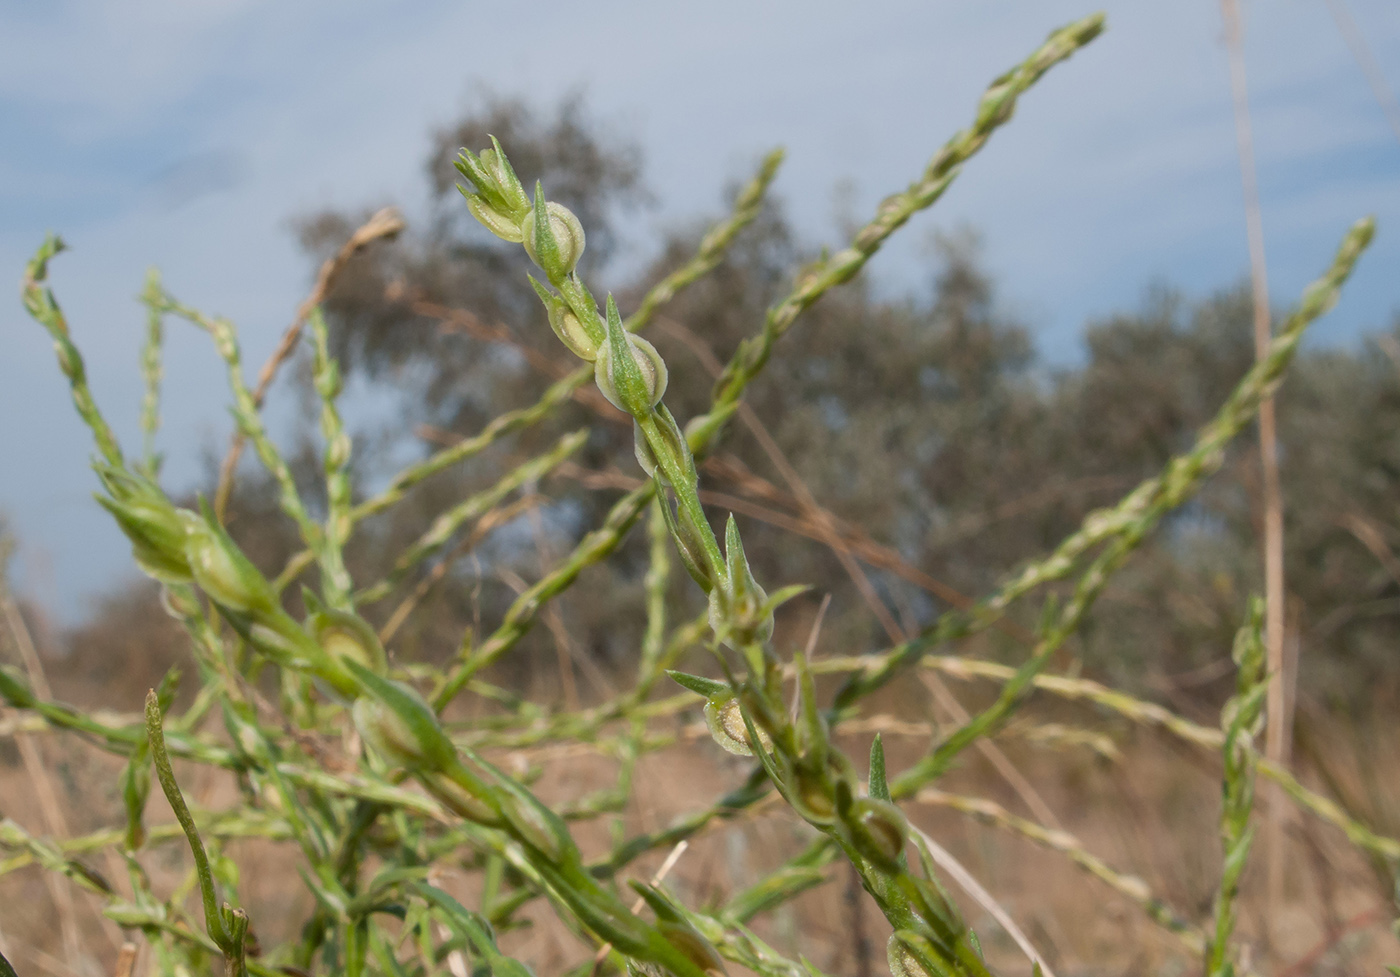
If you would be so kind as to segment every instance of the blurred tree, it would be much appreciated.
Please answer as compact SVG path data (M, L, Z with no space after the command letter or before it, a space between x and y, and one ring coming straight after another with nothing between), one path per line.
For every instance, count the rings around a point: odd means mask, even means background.
M758 579L807 582L836 597L828 628L853 652L885 642L872 601L891 629L915 630L962 594L976 597L1018 564L1051 548L1094 508L1112 502L1186 446L1253 361L1248 290L1241 286L1195 303L1161 286L1150 291L1141 308L1090 325L1082 364L1051 371L1037 364L1028 330L1001 312L971 232L938 238L929 283L920 295L891 301L856 280L809 311L747 395L766 430L740 418L706 466L705 485L738 512ZM528 186L537 179L580 216L587 231L587 278L606 277L621 213L645 201L637 147L601 130L575 99L546 116L517 101L496 99L434 135L428 163L433 209L425 225L355 257L327 302L335 348L350 379L396 391L400 414L366 423L356 440L355 474L363 493L399 463L478 430L504 410L526 406L575 363L561 351L527 282L528 262L468 219L451 164L457 148L501 140ZM1283 474L1287 501L1290 604L1308 693L1359 701L1395 678L1391 658L1400 627L1400 524L1395 507L1400 456L1400 330L1357 350L1310 351L1299 357L1282 391ZM432 564L370 612L381 621L416 587L426 603L394 645L404 657L451 655L465 627L493 628L521 585L593 527L635 474L630 423L597 398L580 397L550 419L423 483L396 510L367 522L349 553L353 570L382 569L442 511L570 430L606 417L562 477L551 477L540 505ZM1222 474L1147 546L1101 602L1075 651L1089 670L1133 687L1215 708L1231 688L1228 649L1248 593L1259 588L1257 451L1237 443ZM655 323L651 336L673 366L668 402L682 421L708 407L713 365L729 357L813 251L796 238L781 207L771 201L712 275L679 296ZM559 628L538 628L510 659L517 681L540 677L561 649L604 667L626 667L640 642L640 541L632 540L620 559L588 571L558 604ZM294 550L291 526L278 514L269 483L243 477L231 511L231 531L267 567L280 567ZM692 255L705 225L676 228L653 263L617 294L627 312L647 287ZM317 260L341 246L360 216L329 211L301 221L302 242ZM832 548L817 540L830 531L844 541L868 583L857 586ZM309 419L299 476L310 498L319 482ZM699 609L698 596L685 580L675 596ZM830 513L825 529L805 501L811 497ZM1009 638L987 636L984 649L997 654Z

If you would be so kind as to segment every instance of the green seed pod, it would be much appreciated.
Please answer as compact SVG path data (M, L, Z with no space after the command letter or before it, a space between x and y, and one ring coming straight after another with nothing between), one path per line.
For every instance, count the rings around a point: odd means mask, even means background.
M727 975L723 961L712 944L691 922L680 908L657 886L632 880L628 883L643 899L656 915L656 928L669 943L699 969L710 975Z
M685 568L694 581L708 594L716 588L716 575L711 567L708 551L704 545L702 532L708 531L708 527L702 530L694 524L686 509L673 510L670 500L663 497L661 501L662 515Z
M409 725L386 705L367 696L361 696L355 700L351 710L354 724L364 742L394 767L412 768L427 758L427 753Z
M854 845L860 853L881 868L891 871L897 868L908 837L908 824L901 811L892 803L867 797L855 800L846 819Z
M660 444L654 446L639 423L634 423L634 454L639 464L650 477L658 477L669 483L668 470L680 472L682 478L694 479L696 469L687 439L665 404L657 404L653 427ZM661 458L655 453L659 450L664 453Z
M572 838L563 822L559 818L521 788L502 782L503 789L498 799L502 815L522 838L532 846L542 852L552 861L558 863L565 861L568 856L576 854L576 848Z
M365 676L372 676L375 681L370 687L371 695L364 695L356 699L352 708L353 721L363 740L390 763L423 774L448 770L455 761L455 750L439 725L431 707L411 686L374 675L352 660L346 666L365 684L370 684Z
M585 248L585 233L577 217L567 208L555 202L547 202L541 207L542 191L537 183L535 207L522 218L519 227L525 249L533 261L556 283L573 271Z
M437 799L455 813L468 820L490 826L500 825L499 813L488 803L474 794L447 773L437 772L421 778L424 787Z
M887 962L892 977L933 977L911 950L910 944L919 941L926 944L926 940L906 931L897 931L890 938L887 944Z
M729 977L723 961L715 947L696 929L687 922L678 923L662 921L657 923L657 928L665 939L696 966L706 973L718 977Z
M733 696L717 696L706 702L703 711L712 738L729 753L742 756L753 756L752 746L739 703ZM767 751L771 751L772 743L766 732L756 726L759 736L760 745Z
M161 605L168 615L177 620L182 620L193 617L201 612L201 608L194 590L190 587L178 584L161 588L160 595Z
M235 629L260 653L283 666L299 670L311 667L315 648L308 648L309 641L303 633L296 633L300 629L290 630L284 628L289 622L295 629L295 622L285 621L275 621L284 627L274 627L240 614L226 616Z
M596 361L598 349L603 340L603 335L597 335L584 324L566 301L531 276L527 276L545 308L550 326L562 343L579 358L589 362ZM580 296L583 301L591 304L591 299Z
M836 814L836 805L825 778L801 766L795 766L788 780L789 796L794 807L803 818L811 823L819 825L829 825L835 822Z
M459 190L465 197L469 211L481 224L498 237L512 243L522 243L523 235L520 223L491 205L482 194L471 193L459 185Z
M637 417L643 416L651 411L663 397L668 383L668 372L664 360L651 344L644 339L626 331L623 327L614 302L610 295L607 314L608 340L599 347L595 363L595 380L600 390L613 405Z
M600 343L595 341L576 314L565 306L558 310L550 309L549 314L549 322L556 335L573 354L588 362L596 362Z
M277 603L267 581L217 523L206 505L203 520L188 520L185 553L195 583L216 603L229 610L240 613L270 611Z
M325 609L319 609L308 618L309 631L333 663L350 659L374 671L382 673L386 667L387 661L384 649L373 629L361 618L350 612Z
M357 684L365 693L355 704L352 713L357 728L366 742L391 761L409 766L418 775L451 770L460 765L456 748L442 728L435 711L414 688L402 682L390 680L367 669L354 660L347 659L340 662L351 684Z
M734 646L752 643L764 643L771 639L774 627L773 611L768 602L768 596L752 575L738 532L736 523L731 513L726 528L726 578L710 592L709 623L715 634Z

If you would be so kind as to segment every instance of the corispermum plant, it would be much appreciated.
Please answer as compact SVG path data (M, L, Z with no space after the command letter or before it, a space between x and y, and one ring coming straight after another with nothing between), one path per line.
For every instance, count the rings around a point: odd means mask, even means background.
M1238 691L1215 731L1093 682L1046 672L1114 574L1167 514L1189 501L1281 380L1305 329L1330 307L1373 232L1366 220L1349 230L1335 257L1190 449L972 606L945 612L914 639L834 657L774 643L775 619L805 588L800 581L756 580L737 523L702 504L700 468L742 405L745 392L814 302L855 275L912 215L933 205L1039 78L1101 33L1097 15L1064 27L985 91L970 126L950 139L908 188L887 198L847 245L804 269L721 370L708 412L678 419L665 404L670 366L643 334L671 298L714 268L737 234L755 218L783 157L773 152L692 258L654 287L627 315L612 295L599 296L577 271L589 230L542 185L524 186L501 144L463 149L457 162L466 209L494 236L523 247L539 270L531 281L557 339L582 363L531 406L500 416L481 432L397 473L380 492L356 499L349 473L352 444L337 406L342 384L327 320L313 307L279 355L307 341L323 439L324 513L308 503L259 414L270 374L249 387L234 325L185 306L151 279L144 450L128 455L98 408L62 312L46 283L60 240L46 240L25 274L24 304L52 337L78 412L94 436L100 502L130 540L137 565L161 586L165 609L186 630L197 693L177 715L175 672L128 722L43 699L19 670L0 669L0 694L12 709L121 757L125 824L92 836L49 841L0 821L0 873L35 863L102 897L105 913L161 974L209 973L221 958L230 975L522 975L531 971L497 942L540 900L590 949L569 971L707 977L736 965L767 977L821 977L810 958L782 954L750 928L847 864L886 919L887 964L894 977L987 977L995 971L953 890L964 891L1004 925L1038 972L1049 973L1046 959L936 839L912 827L904 808L917 799L957 807L1064 854L1141 907L1212 975L1238 973L1233 908L1250 843L1254 777L1264 776L1374 859L1394 868L1400 842L1375 834L1256 753L1264 690L1257 609L1240 625ZM1105 713L1161 728L1224 757L1223 857L1218 896L1209 920L1167 902L1060 831L1015 816L987 800L943 794L937 785L964 752L1001 731L1035 690L1095 702ZM360 523L396 505L413 486L541 420L589 384L634 424L636 462L647 478L519 597L489 634L468 633L444 666L404 658L391 640L403 620L374 606L426 570L451 541L578 452L589 432L573 431L478 494L454 501L378 580L355 580L344 551ZM257 566L223 524L226 484L213 501L183 507L161 486L155 444L163 319L183 319L206 331L227 367L237 428L270 476L303 547L284 567ZM531 703L482 679L587 568L608 559L641 521L650 537L645 630L625 689L584 709ZM841 727L859 721L870 696L901 677L932 668L981 676L1001 685L994 699L900 770L889 769L880 735L866 758L850 758L836 742ZM761 809L803 826L806 849L749 886L707 905L688 905L658 877L636 877L634 865L650 852L678 854L690 840ZM639 757L671 746L675 717L700 712L715 743L749 765L724 794L659 830L629 834L622 819ZM265 942L226 845L252 836L294 851L312 909L283 944ZM507 768L512 748L603 742L621 760L617 787L569 802L540 794L530 769ZM942 654L953 642L1000 624L1014 605L1057 583L1071 584L1063 602L1047 598L1028 654L1018 668ZM179 785L198 765L236 782L238 800L215 809L190 808ZM189 887L162 890L149 870L157 847L184 839L195 861ZM704 615L675 623L666 603L675 558L707 599ZM456 720L464 695L488 696L502 712L478 726ZM127 878L103 878L79 859L101 848L116 853ZM175 813L176 825L147 823L153 777ZM711 656L707 676L675 668L696 647ZM578 840L590 822L606 824L606 845ZM818 675L842 679L833 696L818 696ZM383 223L354 246L395 228Z

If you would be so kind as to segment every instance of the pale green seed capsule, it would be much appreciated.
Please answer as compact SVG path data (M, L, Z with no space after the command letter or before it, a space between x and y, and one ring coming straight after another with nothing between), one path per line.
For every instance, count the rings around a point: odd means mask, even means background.
M788 784L792 802L798 813L811 823L821 825L834 824L836 813L835 803L823 778L801 767L795 767Z
M640 424L634 422L634 454L638 463L649 477L661 477L665 482L670 480L666 474L667 469L683 473L681 477L693 474L695 470L694 461L684 434L669 411L663 406L658 407L655 419L655 428L660 436L662 457L658 458L656 450L648 439Z
M376 672L383 672L386 665L386 657L383 647L373 629L354 613L323 609L311 615L308 621L311 632L320 646L333 661L352 660Z
M302 669L310 665L308 658L307 649L294 632L288 633L259 621L255 620L247 624L246 633L247 639L260 653L285 666Z
M422 778L423 785L431 794L459 816L471 821L487 825L496 825L500 823L499 815L491 806L445 773L434 773Z
M556 202L546 202L546 212L549 230L556 244L558 255L558 266L548 267L542 262L539 252L535 218L533 212L526 214L519 223L518 230L522 242L531 259L556 281L571 272L576 266L585 248L585 233L580 221L569 209Z
M686 571L707 594L716 588L716 574L712 571L710 560L705 547L701 529L695 525L685 508L675 511L669 499L662 498L661 512Z
M892 977L932 977L924 967L906 946L899 933L891 936L887 944L887 961Z
M751 742L738 701L731 696L712 699L706 702L703 711L712 738L729 753L742 756L753 756ZM760 743L765 750L772 750L771 739L764 730L756 728Z
M855 801L848 816L852 838L857 849L874 863L886 869L891 869L895 867L907 841L908 833L907 821L901 811L892 803L868 797Z
M533 276L527 276L545 308L550 326L560 340L573 354L591 363L596 360L598 347L603 337L600 332L591 331L574 311L567 300L536 280ZM577 303L591 303L591 298L580 288L583 294L574 294ZM597 314L595 309L593 315L595 319Z
M469 211L481 224L498 237L512 243L521 243L523 239L521 224L490 205L481 194L473 194L460 187L465 198Z
M577 315L561 303L561 308L551 307L548 311L549 322L556 335L573 354L588 362L596 362L600 344L593 339Z
M133 555L143 571L155 579L169 584L188 583L192 578L192 572L185 554L185 539L190 519L196 519L192 514L175 508L163 499L149 501L138 497L120 501L99 495L96 500L113 515L119 526L132 543Z
M629 397L624 398L618 387L614 360L611 347L607 342L598 347L595 363L595 379L600 390L613 405L636 416L654 408L664 395L668 382L668 371L663 359L656 350L647 340L629 333L627 339L632 358L640 372L645 389L644 398L634 401Z
M728 972L718 952L710 942L692 926L684 922L658 921L657 928L666 940L705 973L719 977L727 977Z
M572 839L562 825L556 822L539 804L507 791L500 798L501 814L525 841L545 854L551 861L558 862L563 861L565 853L573 849Z
M433 754L428 744L421 742L409 724L383 703L366 695L355 700L351 710L354 724L366 744L393 766L411 769L431 764ZM416 692L403 685L403 690L417 698Z
M194 581L216 603L230 610L241 613L270 609L274 602L270 588L263 577L223 533L204 520L189 520L185 546L185 553Z

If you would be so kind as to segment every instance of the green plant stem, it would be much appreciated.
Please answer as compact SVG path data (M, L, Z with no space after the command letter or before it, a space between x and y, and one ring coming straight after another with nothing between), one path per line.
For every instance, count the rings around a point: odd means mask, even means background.
M956 135L931 161L922 178L903 194L887 199L874 219L854 236L851 246L803 276L791 293L768 312L761 335L742 343L723 372L708 412L687 425L686 434L692 453L700 458L717 438L748 384L760 373L778 339L787 332L801 313L829 290L854 276L885 240L916 212L931 206L954 179L958 167L982 147L992 132L1009 118L1018 96L1048 70L1101 32L1103 17L1096 15L1054 33L1046 43L1017 68L995 81L983 96L973 128ZM530 629L541 604L571 585L583 568L612 554L656 491L651 482L616 503L599 529L587 535L563 563L513 603L504 622L468 660L455 668L433 697L436 708L443 709L478 671L502 656ZM576 373L592 377L592 369L585 366Z
M296 524L303 541L315 554L324 554L324 531L311 517L301 497L290 469L266 431L257 402L243 375L241 353L236 331L232 323L225 319L211 318L164 293L162 309L191 323L209 334L219 355L225 362L229 386L234 399L234 417L241 431L251 441L261 462L278 486L280 507Z
M162 378L163 311L160 302L162 291L158 272L153 268L148 274L142 299L148 310L147 331L141 355L141 365L144 383L144 394L141 407L141 426L143 434L143 467L147 475L153 479L158 475L159 458L154 444L160 421L160 393Z
M1224 857L1214 910L1214 929L1206 954L1206 977L1235 977L1236 967L1230 951L1230 939L1235 926L1239 885L1255 833L1249 823L1252 812L1257 755L1251 745L1263 726L1263 715L1268 686L1264 637L1265 604L1256 598L1250 602L1248 618L1237 635L1232 655L1238 667L1237 692L1224 706L1221 717L1224 767L1220 832Z
M66 320L51 290L43 286L48 276L48 262L66 247L63 241L55 235L48 235L27 266L22 286L22 299L28 313L45 328L53 340L59 366L68 380L74 405L80 417L92 433L99 452L107 463L115 467L123 467L123 456L114 434L97 407L88 384L83 358L72 341Z
M509 494L527 483L539 480L583 446L589 436L586 428L566 434L550 450L523 463L512 470L490 487L467 498L438 516L427 530L399 557L383 580L361 591L356 598L363 603L372 603L382 599L415 567L441 550L464 524L481 516L504 500Z
M319 305L309 315L313 345L313 382L322 403L320 423L324 443L323 466L327 492L327 509L319 555L323 582L323 598L332 609L347 611L354 610L351 595L353 583L344 561L343 551L353 529L351 516L352 488L349 473L352 442L335 404L342 388L339 366L330 356L328 331Z
M713 406L707 414L693 420L688 431L703 443L711 441L753 378L762 370L779 338L789 330L796 319L830 289L853 278L883 243L915 214L933 205L956 178L961 166L983 147L994 131L1011 119L1019 97L1053 66L1064 61L1103 32L1104 15L1095 14L1057 30L1022 63L996 79L980 99L973 124L950 139L927 166L922 176L903 192L884 199L875 217L854 236L848 247L804 271L792 292L768 312L760 335L741 344L717 382Z
M1249 424L1260 403L1273 393L1291 361L1306 328L1330 308L1375 231L1373 220L1357 221L1344 238L1328 271L1305 289L1301 303L1281 327L1264 358L1255 363L1211 421L1203 428L1191 450L1172 459L1159 475L1144 481L1111 509L1096 510L1085 517L1079 529L1063 541L1049 557L1029 565L969 610L946 612L918 638L900 645L875 668L852 677L836 697L834 708L839 710L878 689L931 648L983 631L997 621L1015 601L1036 588L1067 577L1087 551L1130 533L1141 535L1167 511L1189 498L1223 463L1225 447Z
M241 910L221 912L209 860L198 830L176 781L165 746L160 701L152 689L147 696L145 713L147 731L153 763L163 791L186 836L194 858L208 935L225 955L231 977L239 977L246 969L243 957L243 935L247 927L246 915L237 920Z
M550 386L535 404L499 415L477 433L400 472L385 490L352 508L350 517L353 524L384 511L403 500L414 486L436 474L476 456L506 436L543 420L595 378L592 366L584 364ZM765 157L756 175L741 189L730 215L707 232L694 256L649 289L634 313L624 323L629 332L640 332L647 327L656 313L684 289L714 269L737 236L761 212L762 203L782 161L783 150L774 150ZM279 593L313 559L310 551L295 555L277 579Z
M1141 878L1117 871L1086 849L1078 839L1066 831L1049 828L1013 814L1000 805L988 799L956 795L926 787L913 797L917 802L957 810L983 823L1016 833L1043 847L1063 855L1080 868L1137 904L1154 922L1177 937L1185 948L1198 957L1203 956L1206 944L1204 933L1154 894Z

